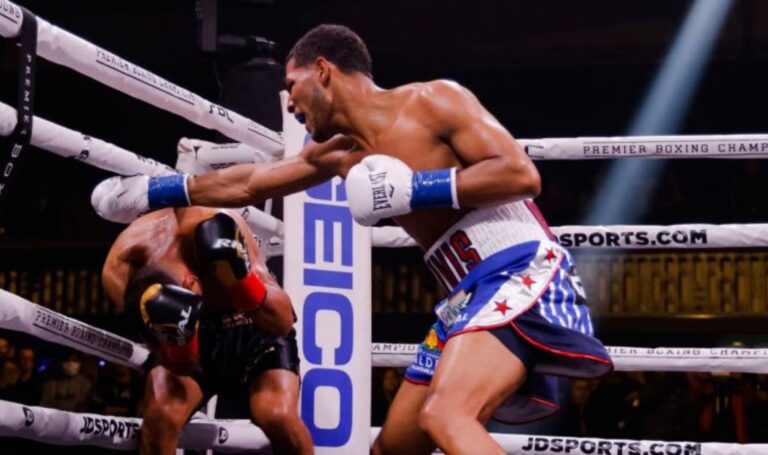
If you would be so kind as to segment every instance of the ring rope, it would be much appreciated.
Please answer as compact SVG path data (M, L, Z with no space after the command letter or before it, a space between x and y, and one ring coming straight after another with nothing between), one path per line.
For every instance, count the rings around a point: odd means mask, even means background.
M628 158L710 158L729 159L768 158L768 135L762 134L716 135L660 136L550 138L540 139L517 139L529 156L535 160L576 160Z
M621 225L587 226L569 225L551 228L560 244L568 248L638 249L707 249L730 248L755 248L768 247L768 224L683 224L662 226L658 225ZM405 247L416 246L415 241L400 227L389 226L373 229L372 245L378 247Z
M0 288L0 327L33 335L47 341L72 348L119 364L138 369L145 363L149 355L148 349L127 339L61 314L32 302Z
M738 348L726 347L706 348L684 347L640 347L606 346L616 371L648 371L705 372L720 371L750 373L768 373L768 348ZM389 367L398 368L410 366L420 344L382 343L372 343L372 364L376 367Z
M152 176L168 175L175 172L172 168L153 159L144 157L102 140L56 124L45 119L35 116L30 141L32 145L51 152L63 157L75 159L99 168L122 175L133 175L140 173ZM16 110L8 105L0 102L0 135L7 136L12 132L17 123Z
M86 413L76 413L41 407L27 406L0 400L0 436L20 437L58 445L84 445L123 450L136 450L137 444L138 432L142 422L141 418L120 417ZM223 452L235 452L245 450L262 450L269 447L269 442L262 430L247 420L217 420L193 418L183 429L178 444L179 448L194 450L214 449Z
M65 66L106 85L161 109L174 113L197 125L216 130L229 137L279 156L283 154L283 142L281 134L207 100L75 35L53 25L37 16L38 30L37 54L54 63ZM13 38L19 34L23 19L20 8L10 1L0 0L0 37Z
M69 412L41 407L27 406L0 400L0 436L18 437L60 445L84 445L123 450L135 450L142 419ZM490 433L508 453L521 454L527 453L546 454L636 454L659 455L665 454L714 455L738 454L749 455L767 453L768 444L705 443L564 437ZM223 452L233 452L247 450L263 450L270 446L262 430L247 420L222 420L194 418L183 428L178 448L196 450L213 449ZM375 439L381 428L371 428L371 442Z
M75 349L136 369L142 368L150 354L145 346L63 315L29 301L0 288L0 328L28 333L49 341ZM725 371L749 373L768 373L768 348L715 348L661 347L651 348L618 346L607 348L617 371ZM415 344L372 343L372 363L374 367L404 367L410 365L419 345Z
M736 248L761 248L768 247L768 224L682 224L662 226L658 225L621 225L587 226L569 225L551 228L561 245L570 248L635 249L713 249ZM372 228L372 246L388 248L415 247L416 243L402 228L394 226L383 226ZM271 255L282 254L281 242L284 231L283 221L273 216L262 212L258 224L261 234L271 236Z
M169 166L89 135L67 128L39 117L35 116L31 139L32 145L66 158L71 158L104 170L127 176L141 174L152 176L168 175L177 172ZM271 238L275 236L282 238L284 231L283 222L254 207L248 206L238 210L241 215L258 238L265 256L269 257L282 254L282 242ZM274 158L259 150L240 144L219 144L206 143L205 163L210 165L213 152L222 152L221 158L250 156L251 161L266 161ZM7 136L13 131L17 122L16 110L0 101L0 135ZM188 162L184 162L189 170L192 166ZM190 153L178 155L187 158Z

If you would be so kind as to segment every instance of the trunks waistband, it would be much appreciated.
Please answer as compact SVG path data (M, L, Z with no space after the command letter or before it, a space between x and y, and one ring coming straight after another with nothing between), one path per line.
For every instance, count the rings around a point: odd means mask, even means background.
M448 229L428 250L424 256L425 263L446 289L450 290L469 273L475 268L492 256L516 246L535 241L542 242L555 240L553 236L540 213L532 201L527 200L490 207L476 209L467 213L464 217Z
M203 314L200 318L200 328L206 330L221 330L254 324L253 318L241 311L234 311L234 312Z

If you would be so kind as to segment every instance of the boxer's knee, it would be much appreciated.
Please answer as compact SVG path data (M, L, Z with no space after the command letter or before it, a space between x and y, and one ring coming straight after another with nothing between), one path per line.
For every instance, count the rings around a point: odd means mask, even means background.
M294 401L288 397L272 396L267 402L251 411L251 419L253 423L264 431L267 436L279 436L288 433L295 425L299 418Z
M185 410L178 406L158 403L159 402L151 402L144 408L143 417L142 431L148 431L153 433L173 435L177 437L186 422Z
M419 413L418 422L420 427L430 438L434 439L443 434L449 434L458 430L466 419L472 420L477 418L477 413L473 411L471 407L464 406L444 394L436 393L432 393L425 402Z
M175 406L164 406L157 402L150 402L144 407L143 418L143 422L139 432L139 453L143 455L148 454L165 454L172 453L177 445L182 429L186 421L185 414L182 410Z

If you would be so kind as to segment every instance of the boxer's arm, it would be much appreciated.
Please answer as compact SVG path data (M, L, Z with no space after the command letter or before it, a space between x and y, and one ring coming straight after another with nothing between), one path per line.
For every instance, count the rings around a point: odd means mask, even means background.
M299 155L268 164L255 163L237 165L224 169L189 178L187 183L188 192L191 204L215 207L240 207L264 201L264 200L297 192L322 182L338 174L340 163L352 144L345 136L337 136L321 144L309 142Z
M435 81L426 85L419 102L429 117L430 126L438 137L453 148L464 165L456 174L456 187L459 205L463 207L474 207L492 205L536 197L540 191L540 177L533 163L509 132L485 109L471 92L455 83L447 81Z
M109 252L102 268L101 280L104 291L107 297L115 306L116 311L120 313L124 311L124 301L123 299L126 285L133 269L137 267L146 260L146 251L143 246L139 245L126 247L122 237L118 237L113 244Z
M195 229L194 240L197 260L202 270L226 290L232 300L233 306L250 314L258 327L280 336L286 335L293 327L293 312L289 297L268 271L250 234L246 227L227 214L222 212L199 223Z

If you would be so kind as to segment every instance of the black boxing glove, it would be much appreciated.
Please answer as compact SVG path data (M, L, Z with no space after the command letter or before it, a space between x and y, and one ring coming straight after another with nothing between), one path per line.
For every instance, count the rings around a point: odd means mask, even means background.
M139 308L142 321L146 330L155 341L159 343L161 352L169 359L175 362L186 362L197 358L198 352L198 342L197 337L198 321L202 303L202 297L179 286L167 284L163 285L157 283L148 287L141 296Z
M232 297L236 308L246 311L252 311L258 309L266 299L267 290L261 279L251 271L247 251L243 237L234 219L227 215L220 213L196 226L195 240L197 259L201 267L208 268L220 282L225 286Z

